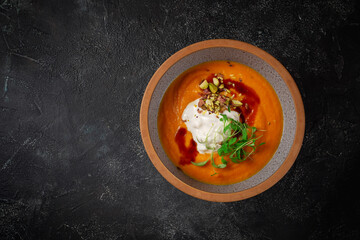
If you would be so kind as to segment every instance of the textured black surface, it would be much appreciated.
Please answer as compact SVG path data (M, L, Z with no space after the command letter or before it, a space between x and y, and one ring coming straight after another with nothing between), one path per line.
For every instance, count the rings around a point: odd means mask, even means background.
M98 1L93 0L61 1L0 0L0 239L256 239L359 239L360 211L357 193L359 189L360 119L360 11L355 1L239 1L218 2L212 1ZM143 147L138 126L142 95L151 76L168 57L182 48L198 41L216 38L227 38L241 40L260 47L278 59L294 77L303 98L306 114L306 130L303 147L297 160L287 175L271 189L253 198L233 203L212 203L193 198L179 191L163 179L150 162Z

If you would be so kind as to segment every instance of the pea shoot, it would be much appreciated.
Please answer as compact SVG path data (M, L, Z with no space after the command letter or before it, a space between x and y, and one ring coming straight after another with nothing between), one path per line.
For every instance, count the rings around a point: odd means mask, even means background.
M214 168L225 168L228 163L225 159L227 156L232 162L237 164L242 162L249 158L255 151L258 146L265 144L264 141L256 146L256 141L263 136L256 136L254 132L259 131L256 127L252 127L245 123L242 123L233 119L229 118L224 114L221 114L222 118L220 119L224 124L223 136L226 137L221 146L217 151L218 154L221 158L221 164L216 164L213 156L215 149L211 154L210 158L205 161L196 163L192 162L193 165L198 166L205 166L209 160ZM251 149L251 151L246 151L245 149Z
M217 151L218 155L222 157L223 162L224 156L228 156L232 162L237 163L243 162L253 154L257 147L255 142L263 135L256 137L255 132L258 131L256 127L250 127L247 123L242 123L233 119L229 119L226 115L222 114L221 113L222 117L220 121L224 122L224 134L227 134L227 140L223 141L221 147ZM249 152L245 151L245 147L250 147L251 151ZM265 144L266 143L262 142L258 146Z

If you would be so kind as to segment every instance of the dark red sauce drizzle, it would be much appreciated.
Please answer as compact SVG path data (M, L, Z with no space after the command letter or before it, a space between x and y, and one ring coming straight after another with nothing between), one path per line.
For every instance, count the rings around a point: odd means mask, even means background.
M237 107L235 110L240 113L243 118L242 120L246 122L247 124L252 125L253 125L256 115L260 101L260 99L256 92L251 88L247 86L243 83L238 81L236 81L229 79L224 79L224 83L225 87L232 91L233 89L242 94L244 97L242 100L243 105L241 107Z
M185 144L185 137L187 133L187 130L184 128L179 128L175 136L175 140L179 148L181 155L179 164L182 165L190 164L190 163L195 161L195 157L196 157L198 153L197 149L197 145L195 141L192 139L191 138L190 144L191 145L187 147Z
M207 79L207 82L212 83L213 83L213 79L215 76L215 74L211 74L207 77L206 81Z

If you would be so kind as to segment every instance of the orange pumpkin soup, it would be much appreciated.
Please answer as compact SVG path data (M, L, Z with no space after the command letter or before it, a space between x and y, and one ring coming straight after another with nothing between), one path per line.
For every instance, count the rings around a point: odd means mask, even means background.
M176 78L167 89L161 102L158 114L158 129L161 142L166 153L173 163L186 174L192 178L205 183L219 185L233 184L244 180L252 176L262 169L269 161L277 149L281 139L283 127L283 112L278 98L272 87L263 76L250 67L236 62L224 61L212 61L197 65L189 69ZM183 118L183 114L191 102L195 102L194 107L202 105L204 110L205 103L201 99L207 100L204 94L212 94L215 85L220 97L213 101L219 106L225 106L226 102L233 102L226 109L219 107L216 111L212 108L208 109L217 119L223 113L239 113L239 122L246 124L251 127L256 127L256 150L246 160L238 162L230 161L229 156L221 157L217 151L219 145L212 145L213 153L199 150L199 141L196 142L192 133L187 127L186 122ZM247 146L246 153L251 152L252 148ZM203 109L196 109L200 113L204 114ZM226 167L213 167L224 165L224 160ZM221 105L218 100L225 103ZM211 157L213 162L208 161ZM194 117L199 117L194 113Z

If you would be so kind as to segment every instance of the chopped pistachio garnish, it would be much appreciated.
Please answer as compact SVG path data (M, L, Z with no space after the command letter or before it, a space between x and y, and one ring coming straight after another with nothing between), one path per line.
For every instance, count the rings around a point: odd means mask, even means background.
M207 81L208 80L205 80L199 85L201 89L207 89L209 85Z
M233 99L236 96L230 90L225 87L222 74L218 73L212 78L212 82L208 82L207 80L203 80L199 86L203 91L202 98L199 100L198 107L203 110L202 115L205 111L209 111L216 114L220 114L226 110L230 110L231 108L235 108L243 105L241 101ZM232 96L228 95L232 94Z
M219 79L217 78L213 78L213 82L215 86L218 86L219 84Z
M237 100L233 99L232 102L233 105L237 107L240 106L244 105L241 103L243 102L241 102Z
M217 86L211 83L209 84L209 88L212 93L216 93L218 89Z

